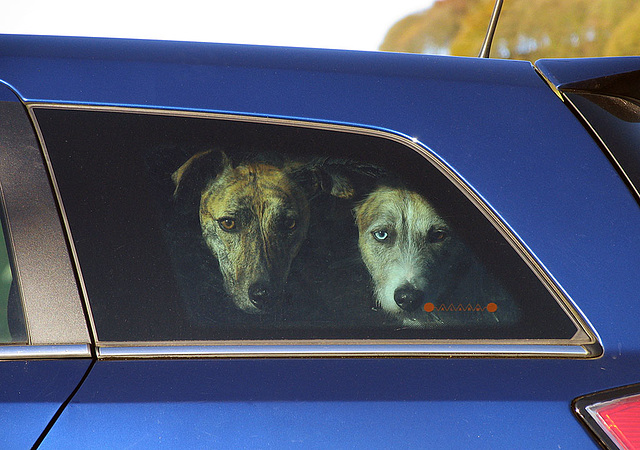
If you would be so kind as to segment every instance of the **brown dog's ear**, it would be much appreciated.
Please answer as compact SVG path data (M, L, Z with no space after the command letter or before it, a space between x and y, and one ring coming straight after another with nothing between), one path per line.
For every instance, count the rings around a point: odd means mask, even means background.
M312 161L305 164L296 165L289 173L296 182L305 189L310 197L320 192L324 192L338 198L349 199L356 199L363 196L375 186L377 180L384 176L384 169L370 164L342 159L329 159L325 158Z
M231 167L231 162L224 152L210 150L197 153L191 157L170 176L175 187L173 196L176 197L183 191L187 191L203 189L209 179L213 178L228 166Z
M200 159L204 156L210 153L212 151L204 151L194 155L188 160L171 175L171 178L175 186L174 196L177 192L181 181L186 172Z

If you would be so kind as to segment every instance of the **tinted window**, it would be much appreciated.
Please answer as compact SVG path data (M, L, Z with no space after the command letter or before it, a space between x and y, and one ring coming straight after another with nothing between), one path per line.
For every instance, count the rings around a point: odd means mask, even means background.
M4 233L0 233L0 342L6 342L11 341L7 313L9 295L13 277L9 263L9 259L4 236Z
M576 325L522 258L461 190L419 152L389 138L336 129L203 117L187 117L85 110L35 109L64 204L99 339L103 341L360 338L373 339L570 339L577 331Z
M26 342L26 333L21 303L19 297L17 283L14 278L9 250L8 241L5 236L5 225L1 215L2 210L0 209L0 224L2 228L0 231L0 343L22 342ZM0 208L3 204L0 201Z
M613 96L581 94L566 94L589 122L611 152L637 190L640 186L640 100L626 99Z

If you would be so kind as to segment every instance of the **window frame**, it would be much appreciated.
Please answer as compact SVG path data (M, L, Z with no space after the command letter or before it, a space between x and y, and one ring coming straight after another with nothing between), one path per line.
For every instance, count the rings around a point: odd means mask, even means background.
M473 188L433 152L417 140L386 130L343 124L306 120L202 111L119 106L84 105L34 102L26 105L35 126L61 215L78 278L78 285L84 301L90 327L94 338L97 357L102 359L145 358L274 357L336 357L353 356L370 357L379 356L438 357L460 356L469 357L547 357L592 358L601 356L603 351L599 337L566 293L520 240L513 231ZM540 281L578 330L571 339L514 339L492 340L483 339L413 340L393 341L389 340L337 339L260 341L157 341L149 342L127 341L99 341L85 284L58 186L42 133L38 124L35 112L38 108L77 111L91 111L222 120L249 123L257 123L342 132L384 138L401 144L418 153L446 177L499 232Z
M0 345L0 360L25 359L91 357L91 343L84 312L57 207L38 141L25 106L17 101L0 101L0 183L6 226L5 234L12 263L14 281L17 285L23 309L27 338L27 343L14 344L10 343Z

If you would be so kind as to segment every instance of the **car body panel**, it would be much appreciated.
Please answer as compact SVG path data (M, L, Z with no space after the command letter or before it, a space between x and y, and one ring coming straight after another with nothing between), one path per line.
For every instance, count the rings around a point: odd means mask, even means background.
M30 448L38 439L62 405L66 402L79 384L91 364L91 359L64 359L62 360L40 360L0 361L0 426L0 445L4 448Z
M543 59L536 62L535 65L554 86L559 87L563 85L571 83L640 70L640 57L611 57L607 58L591 58L569 59Z
M357 126L403 136L430 150L464 180L489 205L557 281L598 333L605 352L599 359L502 358L270 359L99 360L42 443L46 447L130 444L192 446L318 445L356 446L537 447L585 448L596 445L571 414L570 401L581 394L637 382L640 371L640 330L635 312L640 284L637 269L640 265L640 210L634 196L590 134L529 63L458 58L223 45L1 36L0 79L14 90L28 106L51 103L147 108L280 118Z
M369 448L373 447L408 448L430 447L443 448L549 448L596 448L594 444L571 414L569 405L563 400L594 385L592 372L572 384L558 378L553 383L545 374L562 370L582 370L587 361L527 361L512 359L443 359L274 359L146 361L98 361L89 377L43 442L43 448L112 446L131 445L138 448L159 445L186 447L310 447Z

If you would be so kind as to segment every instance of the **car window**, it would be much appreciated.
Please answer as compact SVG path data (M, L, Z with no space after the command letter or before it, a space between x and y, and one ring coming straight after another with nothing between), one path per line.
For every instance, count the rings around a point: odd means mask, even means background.
M0 342L11 342L11 336L9 330L7 311L9 295L13 277L9 263L9 259L4 236L4 233L0 233Z
M0 234L0 343L22 342L26 341L26 332L21 304L17 286L13 273L8 244L5 234L6 228L1 216L2 211L0 208L0 224L2 227Z
M640 188L640 92L638 88L640 80L640 70L597 79L561 86L563 92L588 122L602 140L616 162L634 187L636 193Z
M100 342L213 340L225 341L345 339L420 340L570 340L582 331L558 290L512 240L477 198L444 165L423 148L392 135L344 127L195 113L133 113L111 108L69 108L39 107L33 109L62 199L97 335Z

